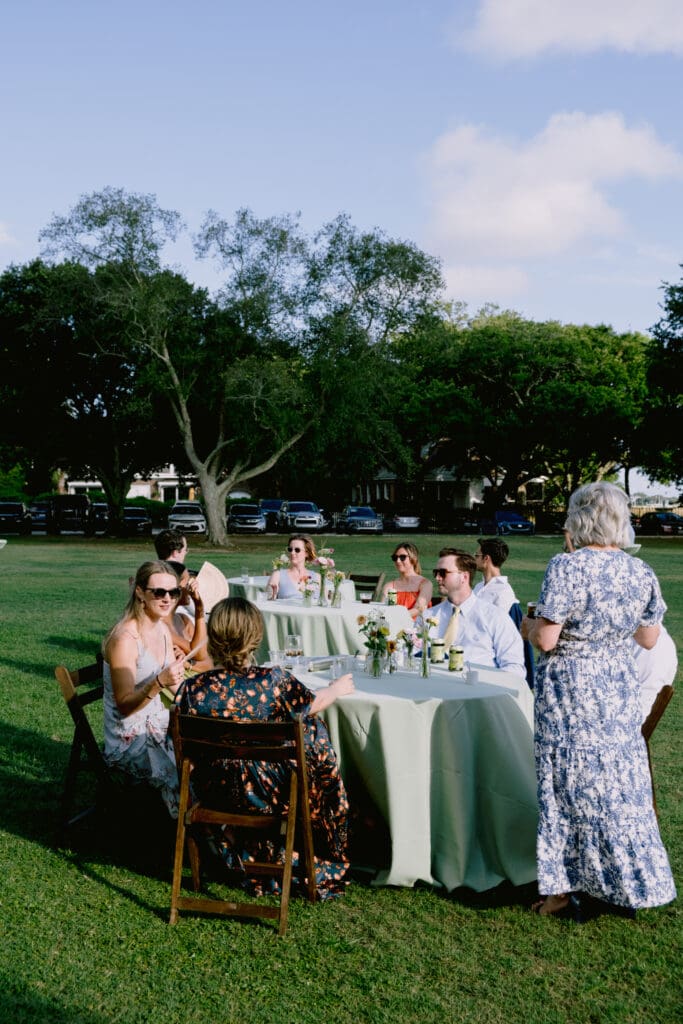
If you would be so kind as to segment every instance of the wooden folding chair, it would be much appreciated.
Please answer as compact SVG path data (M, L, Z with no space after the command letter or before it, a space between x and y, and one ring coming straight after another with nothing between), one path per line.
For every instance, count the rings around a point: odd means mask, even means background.
M646 743L648 762L651 779L653 806L658 817L655 790L653 768L650 746L650 740L655 728L659 722L673 696L674 689L672 685L667 684L662 687L654 701L647 717L641 728L642 733Z
M99 654L96 662L70 672L63 664L55 667L55 675L75 727L61 802L58 836L60 840L68 829L97 810L94 803L75 814L71 814L77 779L81 772L88 771L94 774L101 791L110 792L116 784L114 774L105 761L100 747L93 733L85 708L92 703L101 701L103 697L102 658Z
M349 575L349 579L354 582L356 590L367 590L372 587L372 600L377 601L381 600L382 590L387 574L383 572L378 574L370 575L351 573Z
M295 833L300 851L297 872L301 875L307 898L313 903L317 897L302 720L298 719L286 723L256 722L245 723L183 714L176 708L171 711L171 726L181 783L171 898L170 923L176 924L179 910L273 919L277 921L278 935L285 935L292 879ZM194 834L194 825L226 826L253 829L285 836L285 856L283 864L261 861L247 863L246 871L251 875L280 878L281 894L278 906L201 897L181 897L184 847L187 843L194 892L200 890L200 847ZM208 806L200 800L191 802L190 777L194 767L225 759L259 761L285 765L289 770L288 797L277 808L273 807L266 813L217 809Z

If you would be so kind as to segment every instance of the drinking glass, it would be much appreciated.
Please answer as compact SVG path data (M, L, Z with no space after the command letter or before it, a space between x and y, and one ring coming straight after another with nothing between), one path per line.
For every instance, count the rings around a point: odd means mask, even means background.
M293 634L289 634L286 639L285 656L292 659L302 657L304 653L302 643L302 639L300 635Z

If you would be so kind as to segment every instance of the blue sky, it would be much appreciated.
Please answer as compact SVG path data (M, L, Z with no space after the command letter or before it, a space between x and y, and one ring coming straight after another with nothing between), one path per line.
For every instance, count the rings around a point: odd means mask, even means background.
M683 4L678 0L349 0L194 0L123 0L107 5L85 0L26 0L6 5L0 17L3 157L0 166L0 266L27 261L39 253L38 233L54 213L66 213L80 195L109 186L156 194L162 206L178 210L194 231L209 207L226 217L245 205L261 217L298 211L310 233L344 210L359 228L379 227L392 237L408 238L442 259L449 298L466 301L471 311L488 301L537 319L611 324L618 330L646 330L659 318L660 282L680 280L683 164L682 74ZM189 240L171 255L191 279L215 289L221 283L211 265L194 260Z

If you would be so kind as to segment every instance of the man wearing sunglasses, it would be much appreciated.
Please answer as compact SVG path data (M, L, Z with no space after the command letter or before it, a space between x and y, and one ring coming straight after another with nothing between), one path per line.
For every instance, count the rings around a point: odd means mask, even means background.
M472 583L476 570L476 561L469 553L453 548L443 548L440 552L436 567L433 572L440 593L445 599L430 611L430 616L438 621L430 632L434 636L463 647L465 661L474 664L502 669L525 678L524 654L522 638L509 615L501 609L476 597L472 590Z

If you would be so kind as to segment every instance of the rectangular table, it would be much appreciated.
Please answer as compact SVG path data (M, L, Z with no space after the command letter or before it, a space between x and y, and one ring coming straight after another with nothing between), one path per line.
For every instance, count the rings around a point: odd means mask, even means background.
M366 653L364 635L359 632L358 617L362 615L367 617L373 610L384 615L388 623L391 637L395 637L400 630L412 628L413 621L406 607L374 604L367 605L359 602L344 602L340 608L303 607L301 603L282 600L276 600L258 604L259 609L263 615L265 627L263 642L256 653L257 662L262 664L269 659L268 650L281 650L285 647L287 634L299 634L302 638L304 654L308 656Z
M438 668L428 680L402 672L377 678L355 675L356 693L336 701L324 715L353 807L374 807L387 827L388 851L372 884L410 886L419 881L452 889L463 885L482 892L507 878L515 884L531 883L536 877L535 847L537 812L533 743L533 698L525 680L475 666L481 679L499 679L505 686L482 682L472 685ZM306 674L299 676L312 690L327 683L320 675Z

